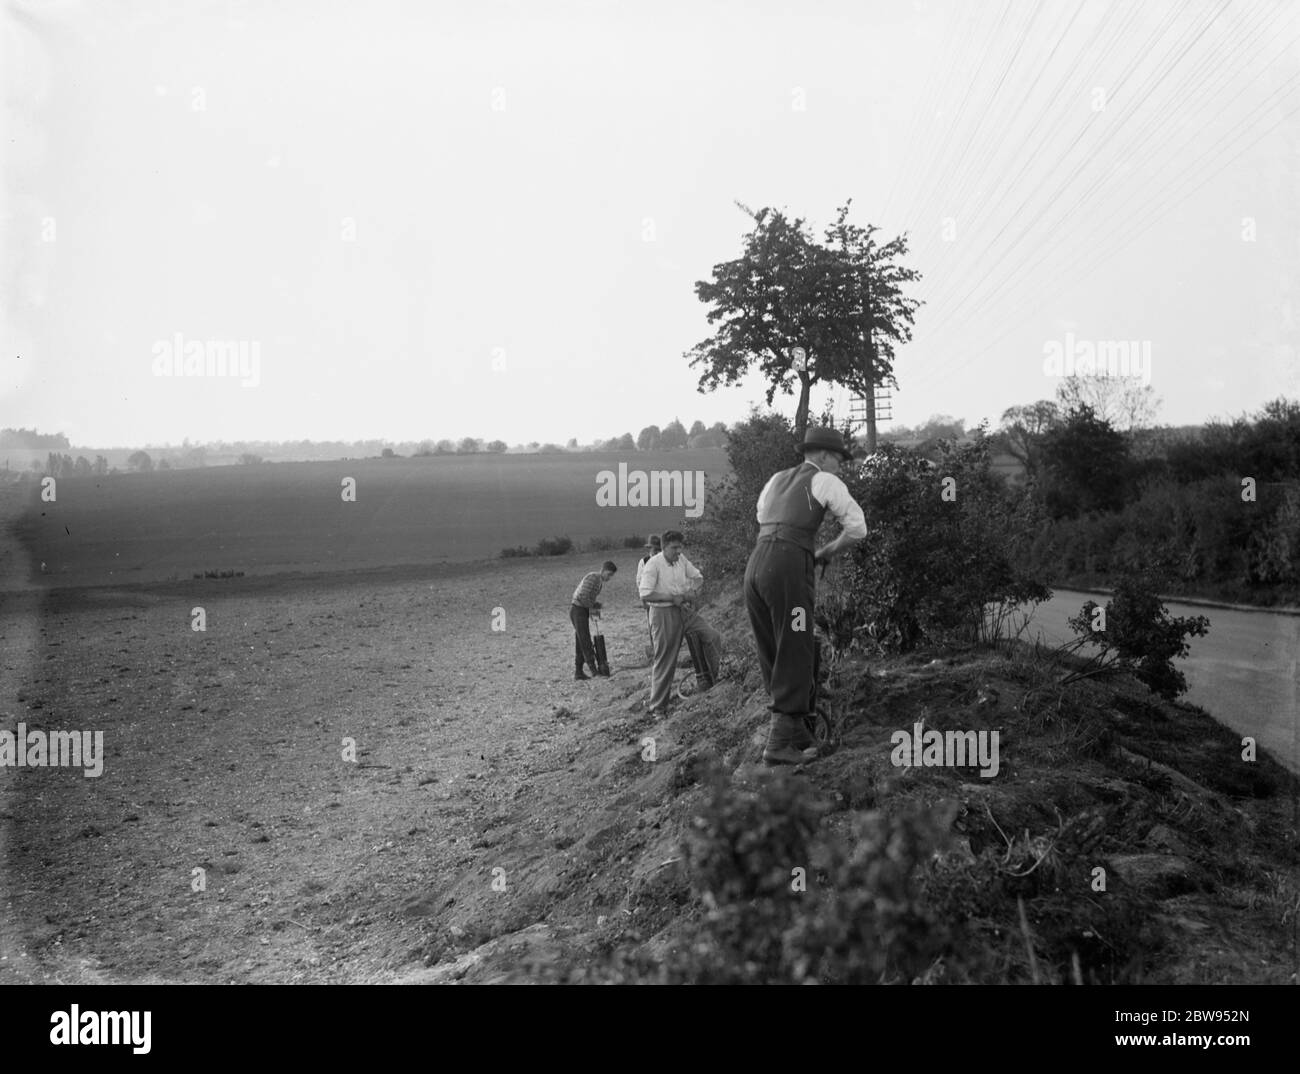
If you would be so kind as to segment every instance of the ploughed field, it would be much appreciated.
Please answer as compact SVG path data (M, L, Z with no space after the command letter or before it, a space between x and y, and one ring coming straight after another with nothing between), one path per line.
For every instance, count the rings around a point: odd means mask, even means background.
M26 545L41 585L95 585L188 579L209 570L243 571L247 575L289 571L312 572L483 559L520 545L531 547L543 538L565 534L580 543L594 537L640 536L681 523L690 505L627 506L638 472L680 473L691 481L655 481L655 501L661 487L695 496L697 472L704 472L703 494L729 471L724 450L527 455L490 455L263 464L58 479L54 502L41 502L35 483L21 487L23 515L14 534ZM344 500L346 478L355 483L355 500ZM629 478L619 489L620 463Z
M91 779L75 768L0 768L0 957L0 981L385 981L430 959L430 944L517 929L535 920L520 901L542 875L553 879L569 866L555 841L581 820L584 795L567 770L583 752L592 707L644 682L643 617L631 600L636 551L611 552L621 570L604 595L613 679L573 682L568 597L590 555L437 567L9 594L0 610L0 728L103 731L102 774ZM505 826L532 851L529 864L493 852L491 828ZM195 606L205 609L206 632L190 629ZM496 608L504 610L504 630L492 630Z

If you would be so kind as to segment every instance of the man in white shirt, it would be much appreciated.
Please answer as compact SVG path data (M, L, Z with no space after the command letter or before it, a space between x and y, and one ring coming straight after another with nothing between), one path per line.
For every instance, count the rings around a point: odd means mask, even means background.
M766 764L797 764L817 757L805 719L815 708L814 658L816 642L814 631L815 562L832 559L841 551L867 536L864 514L837 475L841 462L853 457L835 429L809 428L801 448L805 461L772 477L761 492L757 506L759 538L747 564L744 587L746 607L755 638L764 685L772 698L772 720L763 757ZM828 510L842 526L841 534L820 549L815 548L815 537Z
M641 570L638 592L649 609L651 637L654 653L651 671L651 693L649 711L658 715L665 715L675 673L678 653L684 636L691 636L692 652L706 666L695 669L703 684L711 685L717 682L721 637L695 610L695 597L703 583L703 574L681 553L685 538L680 531L668 530L662 537L663 551L649 559Z

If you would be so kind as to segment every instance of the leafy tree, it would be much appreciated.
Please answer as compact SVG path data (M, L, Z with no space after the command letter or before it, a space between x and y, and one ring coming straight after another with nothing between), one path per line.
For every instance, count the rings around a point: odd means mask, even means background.
M83 456L78 456L74 465L74 473L78 476L89 476L92 472L92 464Z
M1040 463L1039 451L1043 435L1061 421L1060 411L1056 404L1047 400L1040 400L1032 404L1011 407L1004 411L1001 417L1001 430L1004 436L1003 442L1010 453L1025 466L1027 473L1036 474Z
M459 443L456 450L457 454L474 454L481 451L481 441L472 437L465 437Z
M894 262L908 251L905 237L877 246L873 227L862 228L846 222L851 200L839 209L837 221L826 231L824 244L813 237L801 218L788 219L784 213L767 207L756 212L740 206L755 222L738 259L714 265L712 281L696 281L698 299L709 305L708 323L721 323L715 334L687 352L691 366L701 366L700 392L736 384L756 365L769 384L766 400L770 407L777 391L792 395L797 384L799 395L793 435L800 440L806 430L811 387L822 382L838 384L871 398L874 386L891 378L895 343L910 339L910 327L917 302L902 295L901 285L920 278L917 273ZM806 368L795 368L791 353L797 345L807 353Z
M167 471L173 468L167 458L161 458L157 464L157 469L160 471Z
M455 451L455 445L450 439L441 439L437 441L434 450L435 454L442 455L453 454Z
M506 452L507 444L503 441L498 439L488 442L485 446L485 450L489 453L498 454Z
M662 432L656 424L643 428L637 438L636 445L638 450L645 451L656 450L659 446Z
M151 472L154 468L153 460L148 453L142 450L137 450L128 457L127 464L130 469L141 472Z
M1045 473L1043 492L1045 506L1052 518L1075 517L1087 511L1116 511L1125 504L1131 474L1131 457L1126 439L1107 422L1097 417L1088 405L1084 404L1079 408L1071 411L1061 424L1049 430L1042 438L1042 460Z
M107 461L105 457L101 455L97 455L93 467L93 471L94 475L99 476L107 475L109 469Z
M690 437L696 437L705 433L706 429L702 421L698 420L693 422L689 430L688 435Z
M630 432L627 432L613 442L615 449L629 452L636 450L636 445Z
M246 452L239 455L239 463L243 465L257 465L264 462L264 458L260 455Z
M662 449L668 450L685 447L687 440L686 430L680 422L676 419L664 427L660 439L658 446Z
M547 442L540 447L539 452L544 454L563 453L564 449L556 444Z

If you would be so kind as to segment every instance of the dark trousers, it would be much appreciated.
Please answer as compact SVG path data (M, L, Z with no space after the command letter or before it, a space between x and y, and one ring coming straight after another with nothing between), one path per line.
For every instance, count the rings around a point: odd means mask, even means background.
M814 698L814 663L816 644L813 621L815 594L814 554L791 542L773 538L761 538L748 559L744 582L744 593L747 612L756 643L763 682L772 699L772 710L778 714L802 716L809 712Z
M595 674L599 665L590 631L590 609L571 603L570 616L575 632L575 672L581 671L585 660Z

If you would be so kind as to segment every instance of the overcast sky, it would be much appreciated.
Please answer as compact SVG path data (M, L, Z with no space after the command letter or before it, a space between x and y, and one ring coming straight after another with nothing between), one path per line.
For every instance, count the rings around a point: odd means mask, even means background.
M923 273L915 339L897 353L894 419L911 425L941 412L974 422L1055 392L1043 361L1054 340L1146 343L1162 421L1179 425L1255 409L1278 394L1300 397L1296 295L1300 293L1300 3L1209 0L1165 2L658 2L652 5L566 2L98 2L4 4L3 357L0 424L66 432L76 444L103 446L216 439L499 438L512 442L605 438L673 419L734 422L763 397L759 381L701 396L682 353L711 332L693 283L738 254L749 222L734 203L785 208L821 229L851 196L854 221L911 236L908 263ZM155 371L178 342L239 341L260 358L255 378L164 377Z

